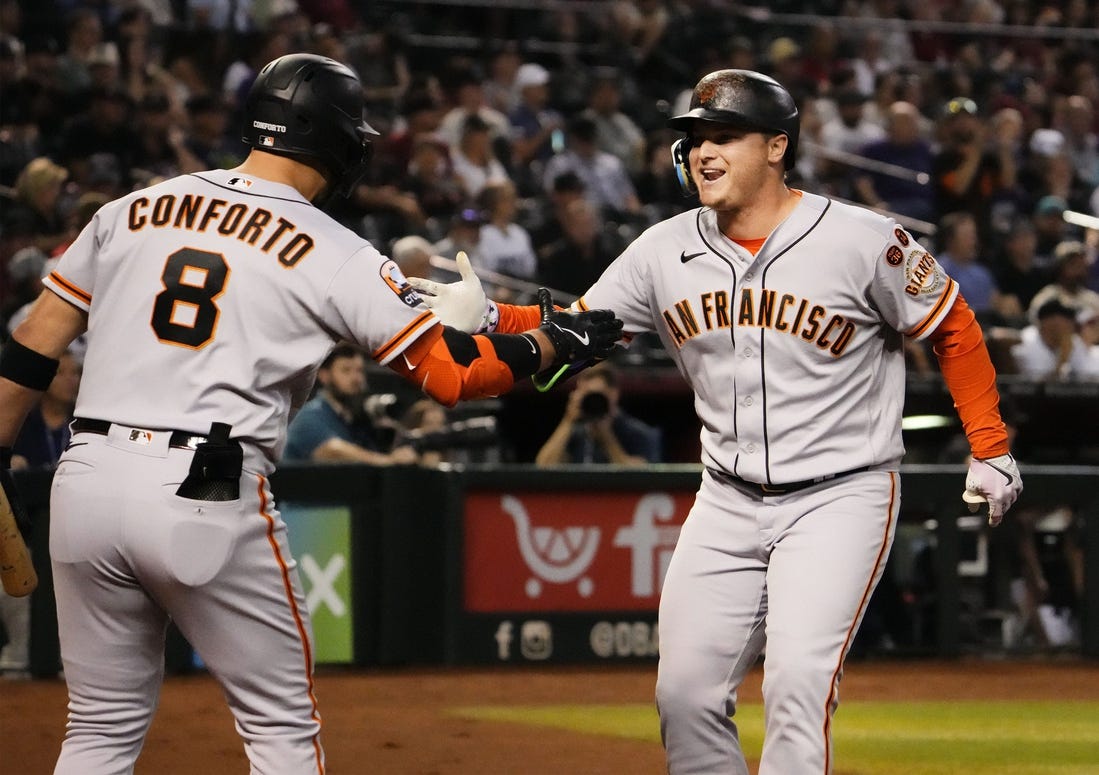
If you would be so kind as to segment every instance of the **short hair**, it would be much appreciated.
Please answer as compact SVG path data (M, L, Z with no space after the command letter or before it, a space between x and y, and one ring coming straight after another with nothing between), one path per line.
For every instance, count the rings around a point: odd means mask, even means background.
M337 344L331 349L321 364L320 369L326 369L331 368L335 361L340 359L361 357L365 359L365 355L362 349L357 345L351 342L344 341Z

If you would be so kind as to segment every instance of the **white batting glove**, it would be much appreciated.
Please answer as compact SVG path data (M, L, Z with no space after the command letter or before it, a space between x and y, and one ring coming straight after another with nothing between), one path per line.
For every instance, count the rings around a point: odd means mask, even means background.
M982 503L987 502L989 511L988 521L991 526L997 526L1002 521L1003 516L1016 500L1023 487L1020 474L1014 458L1009 454L983 460L973 459L968 470L963 498L972 512L976 512Z
M487 298L480 281L473 269L466 253L460 250L455 257L461 279L452 283L439 283L424 278L408 277L409 283L421 294L425 304L447 325L468 333L482 333L494 331L499 320L499 312L496 303Z

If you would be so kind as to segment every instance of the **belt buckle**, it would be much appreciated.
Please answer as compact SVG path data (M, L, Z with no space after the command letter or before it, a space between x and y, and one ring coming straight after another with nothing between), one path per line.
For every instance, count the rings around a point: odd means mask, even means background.
M787 489L782 487L776 487L763 483L758 484L762 493L769 495L779 495L787 493Z

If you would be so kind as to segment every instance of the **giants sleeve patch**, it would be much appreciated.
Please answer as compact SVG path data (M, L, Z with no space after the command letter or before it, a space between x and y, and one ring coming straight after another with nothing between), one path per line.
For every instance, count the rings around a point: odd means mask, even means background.
M380 276L389 287L401 300L405 304L410 307L416 307L422 303L422 299L415 291L394 261L387 259L380 269Z

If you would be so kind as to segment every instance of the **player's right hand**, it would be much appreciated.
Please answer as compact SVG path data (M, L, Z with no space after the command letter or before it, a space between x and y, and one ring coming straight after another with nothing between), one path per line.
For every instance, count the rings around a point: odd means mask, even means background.
M549 339L556 351L555 364L583 363L594 360L602 360L609 357L621 335L623 324L611 310L592 310L582 311L560 310L555 307L548 289L540 288L538 293L541 321L539 328Z
M488 300L478 277L473 269L466 253L460 250L455 257L461 280L451 283L441 283L418 277L407 277L408 281L421 295L426 306L430 308L444 324L470 334L492 332L498 319L498 312L494 302Z
M995 526L1000 523L1004 515L1016 500L1023 488L1021 477L1015 461L1011 455L1007 454L987 459L973 459L969 467L963 499L969 504L971 511L976 511L982 502L987 502L989 511L988 520L990 525Z

